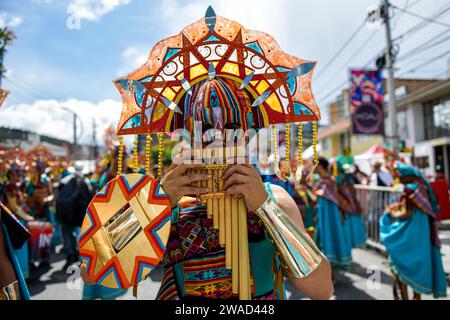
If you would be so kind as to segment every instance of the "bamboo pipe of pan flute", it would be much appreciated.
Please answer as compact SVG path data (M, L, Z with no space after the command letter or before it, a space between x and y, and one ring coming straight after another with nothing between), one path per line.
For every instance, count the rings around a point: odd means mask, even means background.
M219 229L219 211L220 211L218 198L214 197L212 202L213 204L213 225L214 229ZM219 191L218 188L218 182L219 184L218 177L218 170L212 170L213 179L212 184L212 192L215 193ZM213 149L213 153L211 155L211 159L213 159L217 150Z
M232 199L228 196L224 198L225 204L225 250L226 268L231 270L232 266L232 214L231 205Z
M232 237L231 241L232 247L232 257L231 261L232 269L232 290L233 294L239 294L239 243L238 212L238 200L234 197L230 197L231 207L231 219L232 229L231 233Z
M209 198L208 197L206 206L207 208L207 217L211 219L212 217L213 219L213 199ZM213 177L211 177L207 182L207 186L208 190L212 191ZM212 176L212 170L208 168L207 173L208 175Z
M226 234L225 213L226 215L225 208L225 198L221 196L218 200L219 214L219 243L221 247L225 247L226 241ZM223 188L223 183L222 179L223 173L223 169L220 169L218 173L219 185L218 191L221 192Z
M245 203L243 198L238 198L238 217L239 221L238 225L239 233L239 300L250 300L251 296L250 287L250 272L249 249L248 239L247 218L247 212Z

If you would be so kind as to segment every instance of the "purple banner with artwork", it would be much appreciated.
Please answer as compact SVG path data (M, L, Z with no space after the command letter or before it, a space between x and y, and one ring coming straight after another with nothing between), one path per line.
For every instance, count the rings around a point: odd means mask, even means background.
M373 70L350 70L350 80L351 84L350 95L351 112L352 122L353 134L365 134L369 135L376 134L384 134L383 93L383 83L381 73L381 71Z

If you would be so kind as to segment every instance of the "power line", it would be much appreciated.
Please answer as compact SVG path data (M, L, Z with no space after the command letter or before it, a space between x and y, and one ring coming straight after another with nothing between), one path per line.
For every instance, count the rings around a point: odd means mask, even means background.
M345 85L348 83L348 79L346 79L337 86L332 90L327 93L327 94L323 96L324 97L316 100L319 100L324 101L334 94L334 93L340 89ZM384 49L380 51L376 54L376 55L369 59L362 68L362 69L366 69L369 65L372 62L379 56L383 53Z
M450 34L446 37L435 42L434 41L438 38L444 34L449 32L450 30L446 30L446 31L431 39L427 41L421 45L409 51L397 59L397 61L402 61L412 57L420 53L428 50L443 43L444 43L450 39Z
M423 20L418 23L400 35L393 39L394 42L403 41L413 34L414 34L426 27L431 22ZM448 7L446 3L446 5L442 6L437 10L429 17L426 19L431 20L432 20L437 18L441 16L445 13L450 10L450 4Z
M25 87L22 83L17 82L6 76L4 76L5 79L12 84L17 87L30 96L41 100L50 100L46 98L35 92L29 88Z
M450 27L450 25L436 20L433 18L425 17L407 10L391 4L392 7L402 12L410 15L417 18L421 19L430 23L434 23L442 26L449 27Z
M367 20L367 16L363 21L343 45L339 49L333 56L330 60L321 70L316 76L317 79L331 64L335 62L334 61L346 48L353 40L359 33L361 31Z
M41 100L53 100L46 97L42 96L34 91L31 86L25 86L24 83L20 83L13 80L9 77L4 76L5 79L12 84L30 96ZM67 107L63 106L60 107L68 111L73 115L75 115L78 120L80 127L80 131L78 135L77 134L77 139L81 139L83 135L84 127L83 122L80 116L74 111ZM92 120L92 118L89 119Z
M346 84L348 80L346 79L335 88L329 92L322 98L318 99L319 100L324 101L334 94L334 93L340 89Z
M321 87L323 88L327 87L327 86L342 70L343 69L360 53L373 38L373 37L378 31L379 30L374 30L373 32L369 34L369 36L357 50L351 55L349 59L347 59L345 63L341 65L335 73L330 77L329 78L330 80L325 83L326 84Z
M448 54L450 54L450 50L447 51L436 56L417 66L408 70L409 71L402 72L401 75L407 74L409 73L413 73L419 69L430 64L435 61L447 55Z

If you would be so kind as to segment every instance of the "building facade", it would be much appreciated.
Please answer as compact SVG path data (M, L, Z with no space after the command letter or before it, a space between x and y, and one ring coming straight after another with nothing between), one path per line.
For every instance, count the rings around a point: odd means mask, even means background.
M401 151L411 153L413 162L428 176L444 175L450 181L450 80L428 80L396 79L395 83L396 89L396 100L398 133ZM344 147L351 147L353 155L362 154L374 145L379 145L389 147L385 142L384 136L378 135L352 135L352 130L350 116L350 106L349 89L344 89L335 102L329 104L329 116L330 122L328 126L321 128L318 136L324 156L332 158L341 153ZM390 136L388 123L389 119L385 117L385 136ZM387 104L385 104L385 114L387 114Z

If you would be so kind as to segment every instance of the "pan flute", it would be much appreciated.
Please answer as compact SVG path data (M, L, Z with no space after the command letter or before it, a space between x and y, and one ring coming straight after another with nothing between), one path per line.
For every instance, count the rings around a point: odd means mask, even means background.
M225 254L226 268L232 270L232 292L239 295L240 300L251 300L250 277L250 269L249 250L247 226L247 211L243 196L237 195L228 196L223 190L223 173L232 165L228 164L211 164L199 169L191 169L186 173L191 174L200 173L207 174L211 177L208 181L193 182L193 186L208 188L210 192L198 196L207 209L207 216L213 220L213 227L219 231L219 242L221 246L225 248Z

